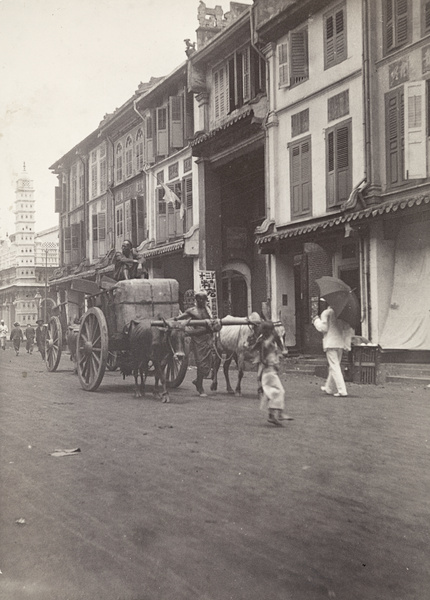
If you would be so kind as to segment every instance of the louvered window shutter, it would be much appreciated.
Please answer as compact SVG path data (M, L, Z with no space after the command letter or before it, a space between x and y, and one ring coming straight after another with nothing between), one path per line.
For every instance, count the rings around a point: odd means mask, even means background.
M171 147L177 149L182 148L184 144L183 123L183 104L181 96L173 96L169 98L170 144Z
M330 131L327 136L327 205L329 208L335 206L336 202L335 191L335 131Z
M289 85L289 80L288 57L288 43L284 43L279 45L278 50L278 56L279 78L279 85L280 87Z
M408 0L396 0L396 39L396 45L402 45L407 41L408 37L408 5L407 7Z
M250 57L249 55L250 49L249 47L244 50L242 54L242 66L243 88L243 101L245 102L249 100L251 95L250 82Z
M183 179L183 193L182 197L185 204L185 220L184 231L188 231L193 224L193 205L192 182L192 177L187 177Z
M427 177L427 147L426 120L427 112L425 109L426 87L426 83L424 80L405 84L405 124L404 128L405 134L405 179L419 179Z
M153 119L150 115L146 117L146 125L145 129L146 133L145 156L146 163L153 163L155 159L154 154L153 130Z
M179 202L175 202L175 232L176 236L180 235L184 233L184 221L181 217L180 204ZM182 198L182 183L177 181L174 185L174 191L177 197L181 200Z
M167 156L168 152L168 140L167 117L167 107L157 107L157 156Z
M62 200L61 187L56 185L55 190L55 213L61 213L62 211Z
M403 89L398 89L386 95L386 153L387 181L390 186L395 186L401 184L403 180L404 168L403 169L404 159L403 160L404 152L404 98Z
M305 140L291 146L291 175L290 173L291 185L292 217L302 216L310 213L311 209L311 154L310 139Z
M326 68L334 64L335 58L335 54L334 31L334 20L333 16L329 16L326 20Z
M291 33L291 49L290 53L291 61L291 65L290 74L291 84L295 84L305 80L308 78L308 34L307 29Z
M337 194L336 203L340 203L348 199L350 192L350 185L349 181L350 177L350 157L349 130L348 125L344 127L339 127L336 132L336 141L337 145L336 149L337 171Z
M345 59L346 59L346 36L344 18L344 11L343 9L336 12L335 17L335 46L336 62L338 63Z
M64 258L65 264L70 264L71 258L71 228L69 227L65 227L63 231L64 231Z
M166 202L164 199L164 189L160 186L156 191L157 195L158 209L158 229L157 234L158 241L166 241L167 237L167 222L166 218L167 214L166 206Z
M424 3L423 10L423 22L424 32L427 33L430 31L430 3L429 1Z

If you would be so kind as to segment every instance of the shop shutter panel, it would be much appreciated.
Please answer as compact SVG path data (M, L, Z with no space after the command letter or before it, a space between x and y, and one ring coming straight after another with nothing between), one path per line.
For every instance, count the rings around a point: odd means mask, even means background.
M290 71L291 83L297 83L308 78L308 49L307 30L303 30L301 31L291 33L291 67Z
M288 43L279 44L278 51L279 78L279 86L288 86L289 84L288 54Z
M418 81L405 84L405 108L404 112L405 150L405 179L418 179L427 177L427 162L426 109L425 105L426 91L426 81Z
M183 100L181 96L173 96L169 98L169 111L170 133L170 144L173 149L182 148L184 144L183 123Z

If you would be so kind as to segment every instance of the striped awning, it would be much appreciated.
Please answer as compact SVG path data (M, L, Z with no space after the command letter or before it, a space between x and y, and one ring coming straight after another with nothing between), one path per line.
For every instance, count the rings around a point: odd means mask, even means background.
M332 229L339 225L355 223L389 213L393 213L424 204L426 205L430 203L430 196L424 195L412 198L400 200L400 199L387 202L360 210L331 217L303 223L299 226L286 226L286 227L265 235L260 235L255 238L255 243L258 245L266 244L274 241L298 237L303 235Z

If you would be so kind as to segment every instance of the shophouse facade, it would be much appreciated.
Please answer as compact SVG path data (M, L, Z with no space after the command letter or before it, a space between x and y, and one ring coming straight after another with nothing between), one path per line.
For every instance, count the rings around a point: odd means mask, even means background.
M216 272L220 314L248 315L253 309L267 314L268 296L267 258L259 254L254 243L254 230L265 219L265 173L266 167L264 119L267 111L266 78L266 61L264 55L251 43L250 26L250 6L232 2L228 14L214 14L201 3L199 11L199 27L197 31L197 49L188 57L189 88L195 95L197 105L195 119L196 135L191 143L192 151L198 165L200 242L200 269Z
M272 313L281 316L290 335L289 344L309 353L320 343L311 326L311 318L318 309L318 288L314 280L322 275L336 275L354 287L361 303L361 322L356 332L369 338L389 352L430 350L428 314L424 299L428 294L429 199L428 194L428 95L427 84L430 4L419 0L395 0L327 2L263 1L255 0L252 12L256 43L262 45L267 56L270 83L267 151L268 157L267 220L257 232L256 243L270 258Z

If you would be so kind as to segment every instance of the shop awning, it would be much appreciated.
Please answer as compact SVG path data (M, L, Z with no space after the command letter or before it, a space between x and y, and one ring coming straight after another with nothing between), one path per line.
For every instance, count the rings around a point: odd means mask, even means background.
M141 255L146 259L154 257L161 255L170 254L178 251L184 248L184 241L183 239L174 243L168 244L142 252Z
M258 245L263 245L272 242L285 239L298 237L306 234L324 231L328 231L340 225L355 223L389 213L393 213L424 204L430 204L430 196L423 195L407 199L399 199L385 202L379 205L375 205L361 210L342 214L337 214L336 216L320 219L314 219L297 226L291 225L264 235L257 235L255 242Z

